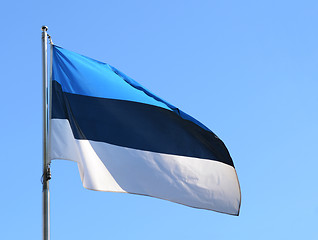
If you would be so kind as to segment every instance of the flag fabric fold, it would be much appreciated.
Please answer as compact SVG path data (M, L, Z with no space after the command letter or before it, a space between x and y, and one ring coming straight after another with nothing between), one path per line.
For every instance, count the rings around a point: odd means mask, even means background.
M50 158L71 160L77 162L80 174L84 187L92 190L131 193L155 197L197 208L213 210L238 216L240 206L241 196L239 184L233 162L227 149L224 144L214 133L201 123L172 105L150 92L132 79L113 67L109 65L53 45L52 100L51 105L50 136Z

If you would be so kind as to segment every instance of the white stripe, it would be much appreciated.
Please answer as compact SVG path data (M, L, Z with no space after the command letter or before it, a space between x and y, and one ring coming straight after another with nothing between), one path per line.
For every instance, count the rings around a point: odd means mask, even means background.
M51 159L63 159L77 161L84 188L102 191L125 192L146 195L168 200L197 208L207 209L237 215L240 207L240 190L235 169L228 165L217 161L151 152L121 147L101 142L74 139L68 120L62 119L53 119L51 122Z

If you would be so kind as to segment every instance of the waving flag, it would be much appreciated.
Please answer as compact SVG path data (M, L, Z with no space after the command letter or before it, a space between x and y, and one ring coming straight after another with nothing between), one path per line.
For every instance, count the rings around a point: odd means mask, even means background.
M234 215L238 215L240 206L240 189L234 165L228 151L222 141L210 130L198 121L150 92L126 75L109 65L53 45L52 101L51 105L52 111L50 126L50 158L71 160L77 162L83 186L88 189L103 191L131 193L155 197L197 208L207 209Z

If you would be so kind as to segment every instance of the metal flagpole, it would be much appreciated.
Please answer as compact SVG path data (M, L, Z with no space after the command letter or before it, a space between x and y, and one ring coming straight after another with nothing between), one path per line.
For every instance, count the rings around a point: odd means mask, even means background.
M42 180L43 188L42 192L43 202L43 240L50 240L50 202L49 185L49 181L51 177L49 164L48 157L48 146L47 142L48 130L48 91L47 56L47 34L48 26L42 26L42 56L43 78L43 171Z

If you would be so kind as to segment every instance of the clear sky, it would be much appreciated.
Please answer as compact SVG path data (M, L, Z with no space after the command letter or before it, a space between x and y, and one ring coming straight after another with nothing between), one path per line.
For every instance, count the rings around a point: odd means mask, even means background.
M0 8L0 32L1 108L0 226L0 239L41 239L41 224L42 118L41 26L46 24L55 44L98 60L109 63L134 79L159 96L203 122L225 142L235 163L242 190L242 201L240 217L236 217L205 210L200 210L154 198L118 193L97 192L84 189L75 162L57 161L52 162L51 199L51 240L62 239L219 239L259 239L318 239L317 217L318 213L318 160L317 156L318 116L318 5L317 1L268 0L182 1L96 1L31 1L4 1Z

